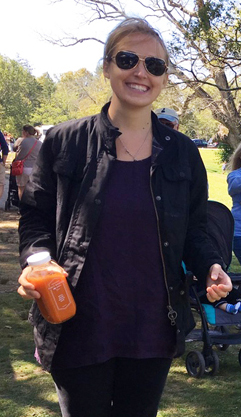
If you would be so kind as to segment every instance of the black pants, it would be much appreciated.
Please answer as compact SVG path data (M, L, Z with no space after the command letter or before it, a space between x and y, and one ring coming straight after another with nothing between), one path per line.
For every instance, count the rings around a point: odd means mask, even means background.
M59 370L53 370L52 374L56 387L59 399L60 406L63 417L156 417L159 403L171 363L171 359L137 359L113 358L104 363L71 369Z

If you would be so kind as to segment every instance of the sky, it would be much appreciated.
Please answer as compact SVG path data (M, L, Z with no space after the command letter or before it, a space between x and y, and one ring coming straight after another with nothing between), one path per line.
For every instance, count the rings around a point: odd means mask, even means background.
M37 77L47 72L53 79L68 71L76 71L82 68L87 68L90 72L94 73L97 66L101 62L103 51L103 45L94 41L87 41L76 46L66 48L54 45L46 41L46 37L57 39L62 37L66 34L74 33L81 37L88 37L88 36L100 38L105 41L108 34L116 24L115 22L109 23L105 21L99 22L89 25L86 22L86 11L81 6L77 6L73 0L0 0L1 31L0 32L0 54L9 58L17 60L21 59L27 61L31 69L32 74ZM126 1L127 5L127 12L143 17L143 12L133 0L121 0L121 5ZM166 41L166 33L163 33L163 20L161 31ZM165 32L169 32L170 26L165 28ZM241 0L237 0L237 5L241 5Z
M97 42L93 41L87 41L80 45L66 48L57 46L47 42L44 38L49 37L57 39L62 37L66 34L73 33L78 29L78 37L87 36L100 37L105 41L107 34L114 26L113 22L111 25L106 24L101 26L96 24L90 28L87 24L80 26L80 23L83 18L80 14L79 10L72 0L67 0L53 4L48 0L2 0L0 6L1 25L0 46L0 54L11 59L20 59L28 61L32 74L37 77L47 72L53 77L69 71L76 71L81 68L87 68L89 71L94 72L103 55L103 46Z
M88 36L101 38L104 42L110 30L116 25L116 23L98 22L91 26L86 23L80 24L83 20L83 11L85 17L87 12L75 4L73 0L65 0L62 2L57 1L51 4L51 0L1 0L0 7L1 24L0 47L0 54L11 59L20 60L26 60L30 66L32 74L37 77L47 72L53 77L58 77L63 73L70 71L76 71L81 68L85 68L94 73L97 66L101 61L104 46L94 41L87 41L76 46L66 48L51 44L43 38L50 37L56 39L63 37L65 34L78 33L79 38Z

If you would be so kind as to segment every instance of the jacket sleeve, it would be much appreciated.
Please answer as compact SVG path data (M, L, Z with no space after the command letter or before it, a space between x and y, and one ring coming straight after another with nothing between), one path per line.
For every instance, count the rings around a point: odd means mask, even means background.
M21 217L19 224L20 250L20 263L22 268L26 266L26 258L35 252L46 250L50 251L52 258L56 258L56 239L55 235L56 221L56 176L53 170L54 160L54 156L52 150L53 146L51 141L46 140L41 148L35 165L32 172L30 180L27 184L21 201L20 208Z
M228 186L228 192L231 197L237 194L241 193L241 175L237 175L237 172L233 171L234 172L229 173L227 178Z
M190 187L190 198L189 219L184 251L184 261L188 269L192 271L199 280L206 282L206 278L210 267L215 263L217 263L223 266L223 262L221 256L216 251L211 242L208 235L207 222L207 210L208 188L207 177L205 168L200 155L198 149L191 149L190 155L192 171L192 179Z
M2 150L2 155L3 155L7 156L9 152L8 145L1 131L0 133L0 150Z

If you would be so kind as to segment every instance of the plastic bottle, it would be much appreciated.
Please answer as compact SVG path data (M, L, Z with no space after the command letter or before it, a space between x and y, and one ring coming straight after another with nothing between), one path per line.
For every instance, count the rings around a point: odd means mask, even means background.
M65 276L60 270L60 267L50 262L51 258L49 252L39 252L27 258L28 265L32 268L27 276L27 280L32 283L37 291L41 294L41 298L36 299L38 306L43 317L49 322L55 324L63 322L74 316L76 312L76 305Z

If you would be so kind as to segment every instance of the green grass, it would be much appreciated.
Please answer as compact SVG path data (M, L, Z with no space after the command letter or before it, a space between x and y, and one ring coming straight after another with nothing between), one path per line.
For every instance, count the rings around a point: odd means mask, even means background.
M207 172L208 176L209 192L209 199L218 201L226 205L230 210L232 205L232 200L228 194L227 187L227 170L223 175L222 170L222 164L219 160L218 156L220 151L217 149L208 148L200 149L200 153L204 162Z
M24 301L15 293L0 294L0 330L1 334L0 351L0 417L61 417L57 401L57 397L50 375L42 370L33 357L34 351L32 328L26 319L31 302ZM241 413L241 371L238 359L239 346L231 346L226 352L219 351L220 368L218 375L214 377L206 376L200 379L191 378L187 373L185 365L185 355L174 361L169 375L158 415L158 417L239 417ZM231 200L227 192L226 173L222 175L221 164L218 160L217 150L209 149L200 149L201 154L208 172L209 192L209 198L221 202L231 208ZM187 343L187 352L194 349L201 350L201 343ZM240 270L240 266L234 257L231 267L233 271ZM13 256L12 263L16 262Z
M45 372L37 365L33 355L34 351L32 328L27 320L28 312L31 302L27 302L22 300L16 292L9 294L1 294L0 319L0 330L1 334L0 353L0 367L1 371L0 386L0 417L28 417L32 416L39 417L56 417L60 415L55 390L50 375Z

